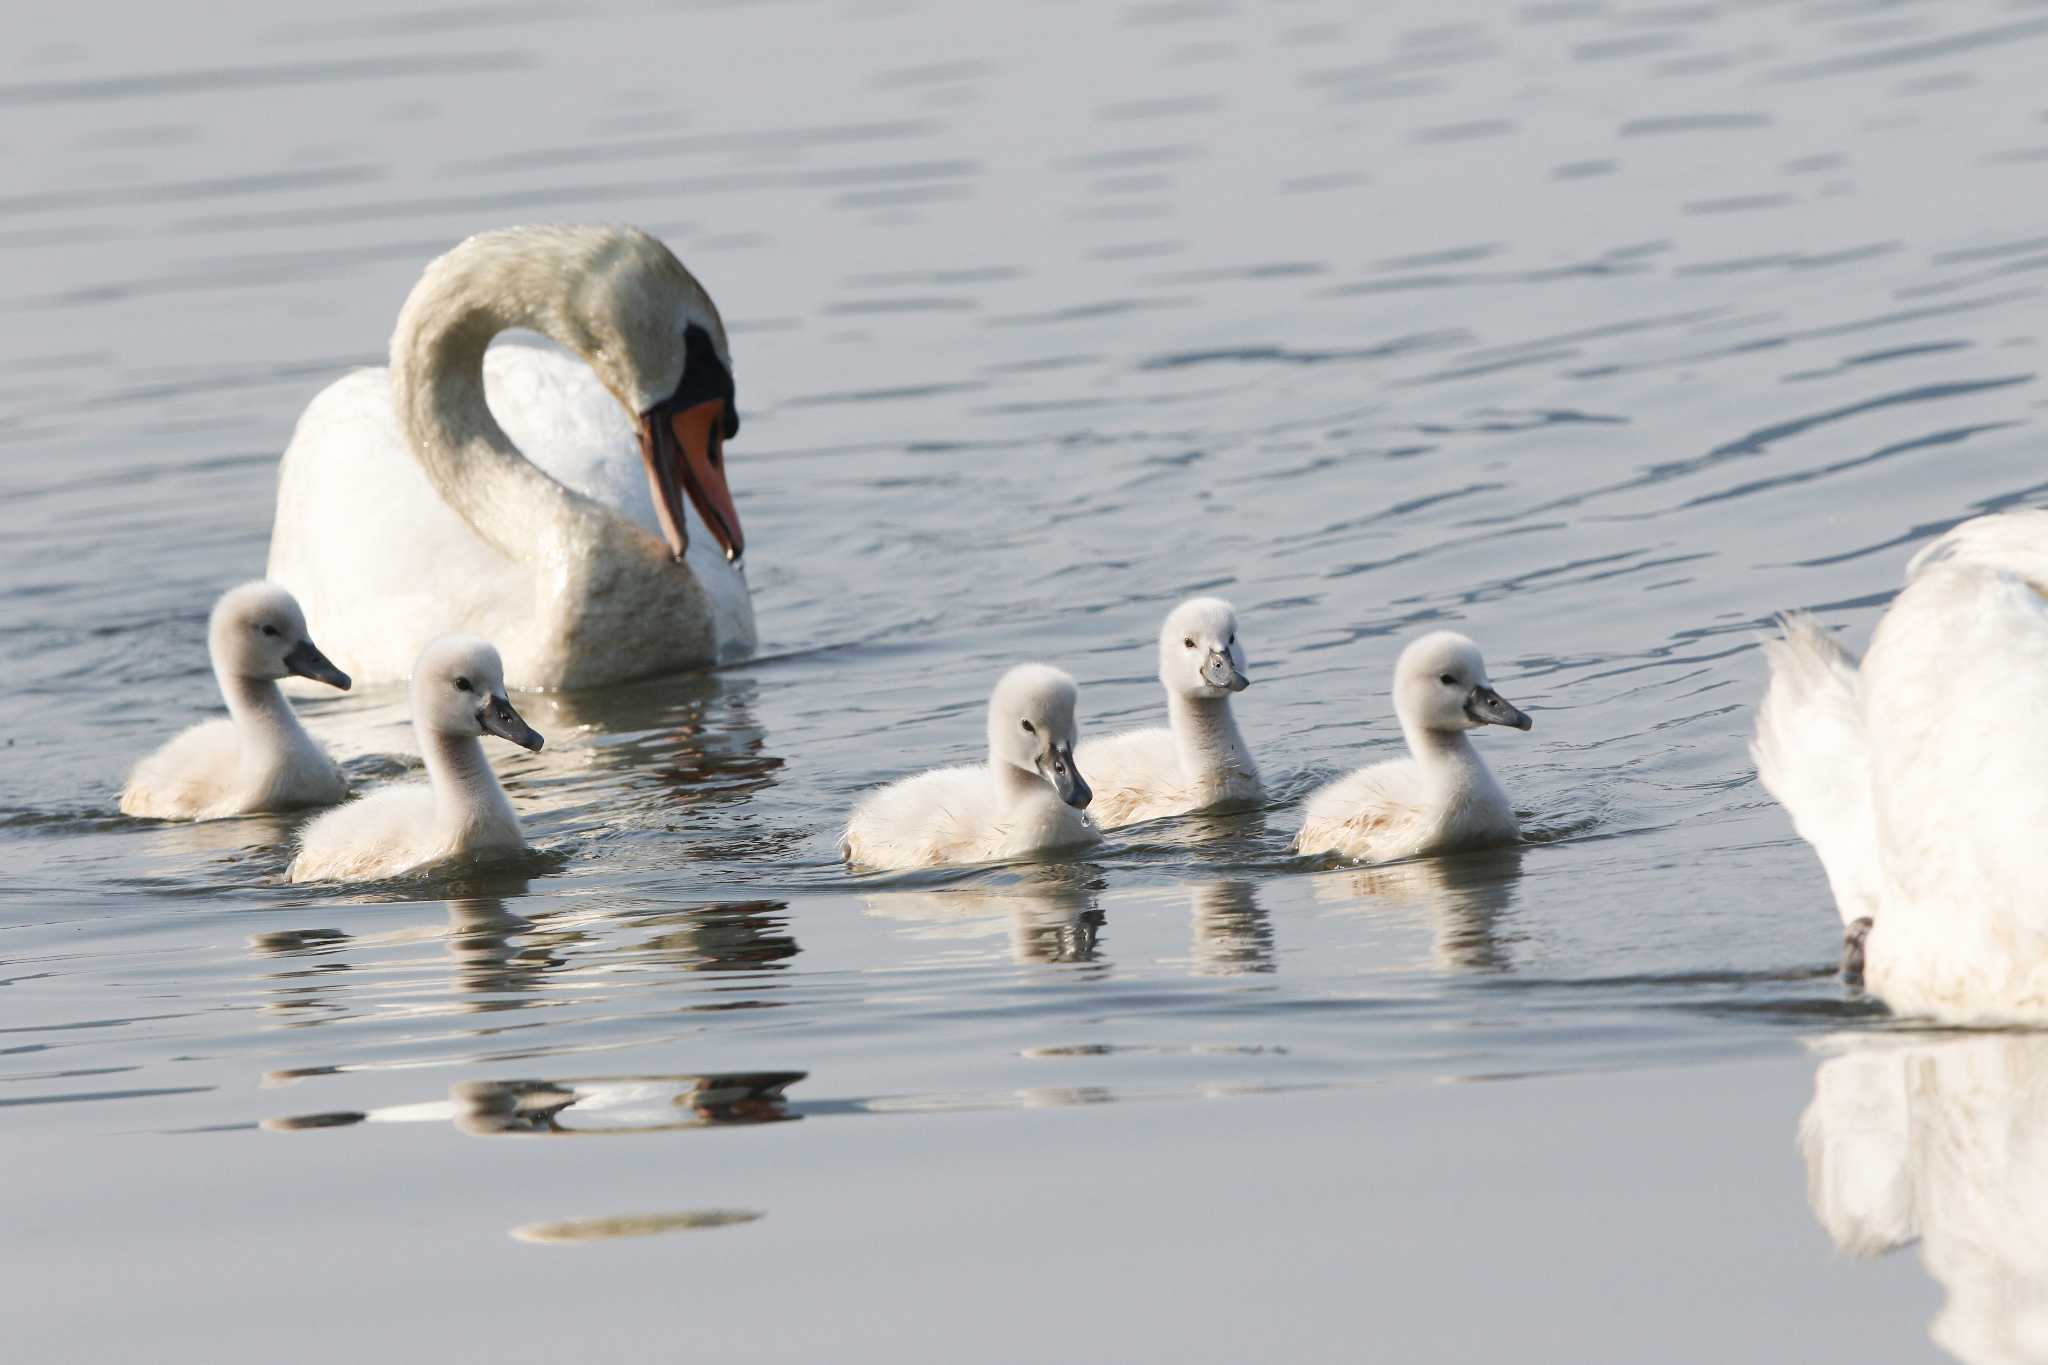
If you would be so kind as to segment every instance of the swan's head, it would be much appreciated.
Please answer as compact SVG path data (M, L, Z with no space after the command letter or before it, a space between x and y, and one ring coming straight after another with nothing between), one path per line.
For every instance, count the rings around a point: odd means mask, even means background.
M689 544L684 499L693 503L730 561L739 561L745 544L725 473L724 446L739 430L731 356L721 317L707 292L664 244L640 229L621 226L528 226L478 233L429 265L405 306L394 341L394 365L401 361L396 340L433 325L433 312L452 297L480 304L491 327L534 326L578 353L635 420L658 519L672 556L680 564Z
M1484 661L1476 645L1469 638L1444 630L1427 635L1406 646L1396 664L1393 689L1396 711L1405 726L1431 731L1464 731L1495 723L1529 731L1533 723L1526 714L1500 696L1489 681Z
M1070 675L1043 664L1026 664L1010 669L999 682L991 698L988 721L991 761L1007 764L1045 779L1068 806L1085 810L1093 793L1075 766L1073 751L1079 735L1076 719L1077 687Z
M260 579L230 590L218 600L209 621L209 649L217 670L230 676L275 680L290 676L306 677L347 691L351 684L349 676L334 665L312 642L299 604L289 591Z
M687 522L683 500L689 498L731 562L740 561L745 541L727 482L724 445L740 430L731 358L723 323L709 295L663 243L639 229L599 228L582 273L569 283L569 327L582 335L560 338L576 346L636 418L642 452L658 517L674 560L682 562L687 546Z
M1160 680L1169 692L1186 697L1216 699L1249 687L1243 648L1237 641L1237 621L1231 604L1219 598L1195 598L1181 604L1166 619L1160 635Z
M500 654L489 642L473 637L451 635L437 638L427 645L414 666L411 688L416 726L434 733L464 738L493 734L533 751L541 750L544 741L515 710L507 697Z

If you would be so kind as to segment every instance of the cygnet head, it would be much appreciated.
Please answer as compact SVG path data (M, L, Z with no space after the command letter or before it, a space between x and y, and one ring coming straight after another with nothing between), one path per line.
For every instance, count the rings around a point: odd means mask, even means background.
M535 752L541 749L544 741L513 708L506 693L500 654L490 643L474 637L441 636L428 644L413 667L412 694L415 723L423 729L441 735L460 737L498 736Z
M1179 605L1166 619L1160 635L1160 680L1169 692L1188 698L1217 699L1249 687L1244 652L1237 640L1237 620L1231 604L1217 597L1193 598Z
M1406 646L1396 663L1393 690L1396 711L1405 727L1438 732L1466 731L1494 723L1526 731L1532 728L1532 719L1493 690L1479 648L1467 637L1442 630L1425 636Z
M1046 780L1068 806L1084 810L1092 800L1092 791L1075 766L1073 752L1079 734L1075 715L1078 693L1074 680L1065 672L1039 663L1015 666L1001 678L991 698L988 723L991 761L1005 763Z
M256 580L228 591L216 603L209 621L209 650L217 670L225 676L270 680L300 675L347 691L352 680L323 655L310 638L301 608L290 592L268 581Z

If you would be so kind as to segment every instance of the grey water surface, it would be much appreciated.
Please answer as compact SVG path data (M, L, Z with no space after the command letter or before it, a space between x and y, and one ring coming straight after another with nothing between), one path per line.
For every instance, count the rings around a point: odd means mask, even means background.
M1809 1189L1798 1129L1826 1066L1897 1057L1898 1027L1835 980L1839 926L1817 863L1755 782L1745 747L1770 615L1809 606L1860 644L1914 547L1960 518L2048 496L2038 423L2048 216L2048 4L1984 1L1637 4L860 1L351 5L36 5L0 58L0 1283L14 1359L588 1360L607 1354L825 1360L1804 1360L2043 1359L2024 1292L2048 1257L1883 1255L1969 1197L2048 1219L2020 1160L1924 1189L1912 1226L1873 1225ZM287 818L165 826L116 815L126 765L217 704L202 641L213 595L264 566L277 456L312 395L380 351L418 268L471 230L557 219L634 221L664 236L714 292L730 324L745 431L729 452L764 641L757 660L715 673L521 701L548 749L494 754L541 853L516 866L344 890L285 886ZM1068 865L853 877L834 846L855 795L914 767L975 758L987 688L1009 662L1044 657L1075 673L1093 729L1158 720L1151 639L1165 610L1195 591L1234 600L1256 683L1236 704L1273 789L1263 812L1140 826ZM1307 790L1400 744L1384 693L1402 639L1444 625L1472 634L1535 729L1479 739L1527 818L1525 848L1367 870L1310 866L1286 852ZM411 743L398 690L368 688L303 707L364 787L405 772Z

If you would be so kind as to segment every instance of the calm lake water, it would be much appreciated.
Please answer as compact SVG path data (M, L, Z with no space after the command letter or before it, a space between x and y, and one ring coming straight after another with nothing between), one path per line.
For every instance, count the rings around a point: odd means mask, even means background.
M323 7L271 3L42 6L14 15L0 67L0 691L9 712L0 764L0 1283L18 1358L577 1360L624 1352L756 1359L2039 1360L2048 1285L2048 1042L1906 1035L1834 979L1839 929L1818 864L1755 782L1745 747L1769 615L1810 605L1861 643L1915 545L1967 515L2042 498L2042 271L2048 267L2048 4L1821 0L1803 4L865 3ZM530 220L631 220L665 236L715 293L730 323L746 431L730 452L764 642L759 660L720 673L522 703L549 748L494 755L543 855L513 870L350 892L281 885L289 820L162 826L115 814L126 765L217 703L202 643L212 597L264 567L276 459L306 401L350 366L376 362L419 266L471 230ZM1157 719L1152 638L1166 609L1199 590L1237 603L1255 679L1238 712L1274 790L1263 813L1142 826L1067 867L853 878L834 844L855 795L909 768L976 756L987 687L1007 663L1045 657L1077 675L1091 728ZM1285 851L1308 789L1399 746L1385 688L1401 640L1446 623L1473 635L1535 730L1480 738L1531 827L1525 849L1365 871L1309 867ZM304 708L365 785L399 772L412 741L397 691L366 689Z

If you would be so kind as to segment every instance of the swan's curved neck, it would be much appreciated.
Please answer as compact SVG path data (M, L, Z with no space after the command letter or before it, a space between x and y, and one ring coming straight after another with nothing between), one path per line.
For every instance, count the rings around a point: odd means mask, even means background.
M425 766L435 794L436 819L445 831L455 834L501 833L509 829L516 840L518 819L477 737L457 735L416 727Z
M442 258L422 279L403 308L391 344L393 402L409 444L440 496L487 542L511 558L523 558L542 548L533 534L535 522L568 517L584 510L582 501L527 459L501 428L486 403L483 364L488 343L501 331L526 327L565 342L569 328L558 304L562 286L550 266L568 267L539 251L523 253L474 253L462 259Z
M295 754L316 748L274 680L243 676L216 668L216 677L240 741L244 769L270 770L289 762Z
M1184 773L1194 777L1252 772L1252 760L1237 728L1228 698L1197 698L1169 691L1168 702L1170 728Z

